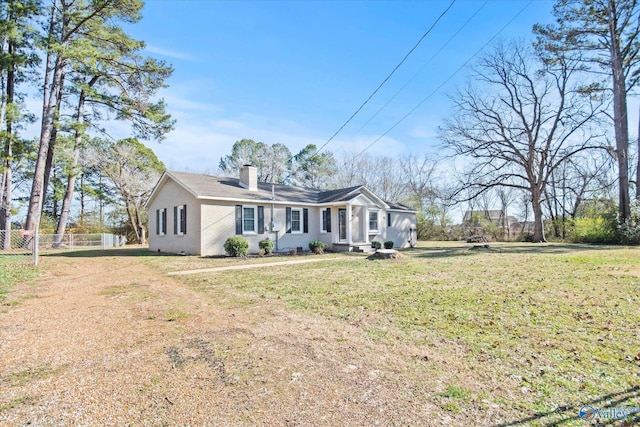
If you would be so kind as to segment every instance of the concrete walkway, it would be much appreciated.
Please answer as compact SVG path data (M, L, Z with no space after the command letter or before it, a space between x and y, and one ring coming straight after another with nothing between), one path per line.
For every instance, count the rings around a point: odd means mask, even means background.
M192 270L187 270L166 273L171 276L182 275L186 275L233 270L240 270L275 266L290 265L311 263L323 261L336 260L340 260L345 258L312 258L314 259L309 259L286 261L275 262L255 264L246 264L230 266L216 267Z

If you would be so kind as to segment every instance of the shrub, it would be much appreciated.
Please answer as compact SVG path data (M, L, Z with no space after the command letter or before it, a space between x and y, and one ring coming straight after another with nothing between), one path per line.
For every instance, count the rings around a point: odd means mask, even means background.
M268 254L272 253L274 247L274 243L272 240L268 239L264 239L259 242L259 248L264 251L264 254Z
M309 243L309 249L313 252L317 254L323 254L326 247L325 243L319 240L314 240Z
M249 246L247 240L240 236L233 236L226 239L224 244L224 248L226 252L229 256L238 257L247 255Z
M384 248L387 249L392 249L394 246L394 242L392 241L385 241L384 244Z
M378 241L372 241L371 243L371 247L374 249L381 249L382 245L382 243Z
M610 244L614 244L618 242L619 238L617 234L617 224L609 219L601 216L600 217L590 218L579 218L575 220L575 227L573 232L572 241L579 243Z
M625 244L636 245L640 244L640 200L633 200L630 205L631 217L626 222L619 225L618 232L621 243Z

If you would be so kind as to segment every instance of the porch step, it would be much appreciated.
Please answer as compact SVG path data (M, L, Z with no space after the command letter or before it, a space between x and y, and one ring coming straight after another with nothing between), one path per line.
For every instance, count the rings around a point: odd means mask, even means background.
M367 252L372 252L371 244L364 243L362 244L354 244L352 247L352 252L362 253Z
M334 243L333 246L334 250L341 252L350 252L363 253L367 252L368 253L373 251L370 243L354 243L350 245L346 243Z

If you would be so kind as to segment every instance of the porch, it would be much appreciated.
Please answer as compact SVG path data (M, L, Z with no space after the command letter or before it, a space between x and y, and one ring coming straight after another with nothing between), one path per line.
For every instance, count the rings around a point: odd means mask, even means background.
M361 200L355 200L345 206L338 206L338 234L334 235L333 250L339 252L372 252L371 242L376 236L380 234L379 227L379 218L381 207Z

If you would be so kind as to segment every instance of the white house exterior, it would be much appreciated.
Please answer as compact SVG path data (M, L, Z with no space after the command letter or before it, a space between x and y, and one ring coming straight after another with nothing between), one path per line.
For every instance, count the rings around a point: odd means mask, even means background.
M307 251L309 242L319 239L335 250L351 251L355 248L369 247L372 241L393 241L396 248L407 247L416 240L416 212L407 206L385 202L363 186L325 191L298 187L257 182L257 169L251 165L241 169L240 179L179 172L164 172L146 204L149 212L149 249L153 251L208 256L225 254L223 245L228 236L241 235L249 242L249 252L259 252L258 242L267 238L275 241L278 251L302 248Z

